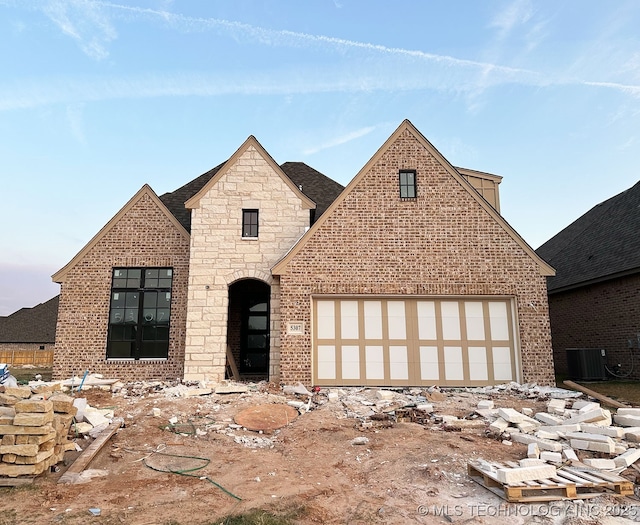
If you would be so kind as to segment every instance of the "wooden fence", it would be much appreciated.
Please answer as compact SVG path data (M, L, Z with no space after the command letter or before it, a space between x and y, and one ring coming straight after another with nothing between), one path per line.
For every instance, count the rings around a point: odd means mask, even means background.
M45 350L36 349L32 350L10 349L12 350L0 350L0 362L15 366L32 365L42 367L52 367L54 351L53 349Z

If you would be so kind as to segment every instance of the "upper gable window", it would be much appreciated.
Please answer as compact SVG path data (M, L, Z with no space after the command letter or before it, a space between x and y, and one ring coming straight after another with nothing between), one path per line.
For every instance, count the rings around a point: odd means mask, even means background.
M400 198L415 199L417 195L416 188L416 170L400 170L399 175L399 180Z
M242 226L242 238L258 238L258 209L243 209Z

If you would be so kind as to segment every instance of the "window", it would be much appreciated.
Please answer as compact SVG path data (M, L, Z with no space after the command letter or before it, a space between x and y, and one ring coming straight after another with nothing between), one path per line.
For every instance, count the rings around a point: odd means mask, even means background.
M399 173L400 198L416 198L416 170L401 170Z
M242 235L243 238L258 238L258 209L244 209L243 212Z
M111 298L107 350L107 359L128 359L168 358L170 309L172 281L172 268L113 268Z

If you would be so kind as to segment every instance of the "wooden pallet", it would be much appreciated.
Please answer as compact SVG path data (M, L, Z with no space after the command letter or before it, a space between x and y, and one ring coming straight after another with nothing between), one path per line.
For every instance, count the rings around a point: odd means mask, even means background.
M483 465L476 463L468 463L468 474L471 479L509 502L531 502L552 501L562 499L584 499L596 497L605 494L617 496L629 496L634 494L634 486L632 482L620 476L584 466L565 466L558 468L555 476L545 479L508 484L498 481L496 471L491 471ZM490 463L495 469L506 468L517 468L519 463L507 462L505 464L497 463Z

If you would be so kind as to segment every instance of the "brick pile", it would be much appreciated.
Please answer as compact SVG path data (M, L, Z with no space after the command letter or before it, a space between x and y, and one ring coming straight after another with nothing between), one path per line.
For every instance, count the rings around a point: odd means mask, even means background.
M0 393L0 477L34 476L40 474L63 459L64 452L75 448L74 443L68 440L69 429L77 410L73 405L73 398L60 392L46 391L32 391L31 387L25 386L7 387L0 388L5 391Z

